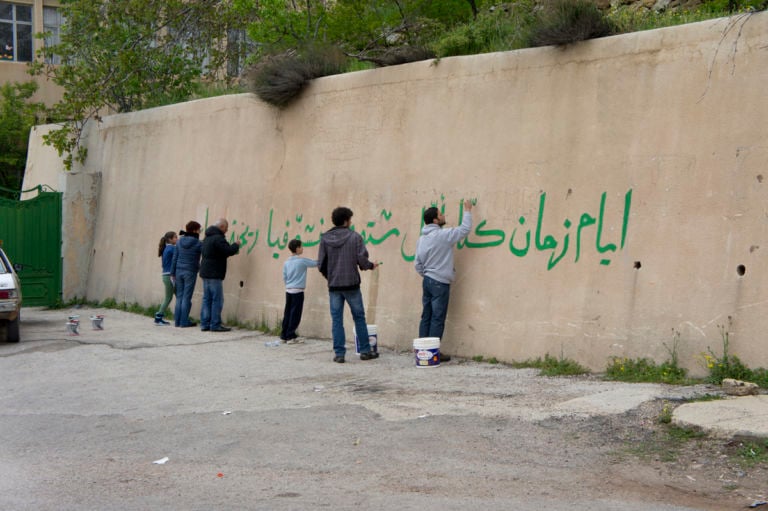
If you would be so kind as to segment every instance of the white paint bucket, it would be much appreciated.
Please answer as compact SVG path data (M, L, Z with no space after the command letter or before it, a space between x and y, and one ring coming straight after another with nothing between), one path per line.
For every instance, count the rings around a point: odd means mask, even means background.
M378 342L377 325L367 325L369 343L371 348L371 352L378 353ZM355 339L355 346L356 354L360 354L360 345L358 336L353 326L353 331Z
M440 347L440 338L434 337L426 337L424 338L418 338L413 340L413 349L415 357L415 362L417 367L436 367L440 365L439 349Z

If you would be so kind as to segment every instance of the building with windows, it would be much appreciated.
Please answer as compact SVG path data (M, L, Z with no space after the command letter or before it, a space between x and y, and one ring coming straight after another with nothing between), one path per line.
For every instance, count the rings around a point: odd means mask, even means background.
M31 77L27 72L27 65L35 56L37 51L45 44L57 44L62 21L58 0L15 0L11 1L0 1L0 83L15 82L37 81L40 87L35 99L50 105L60 99L63 90L44 77ZM49 34L43 41L34 37L38 33L45 33Z

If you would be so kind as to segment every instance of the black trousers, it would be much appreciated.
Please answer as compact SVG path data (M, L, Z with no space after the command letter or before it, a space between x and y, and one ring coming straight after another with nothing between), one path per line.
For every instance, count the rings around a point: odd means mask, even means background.
M288 340L295 339L297 336L296 332L301 320L303 310L304 296L304 292L298 293L286 293L286 300L282 324L281 340Z

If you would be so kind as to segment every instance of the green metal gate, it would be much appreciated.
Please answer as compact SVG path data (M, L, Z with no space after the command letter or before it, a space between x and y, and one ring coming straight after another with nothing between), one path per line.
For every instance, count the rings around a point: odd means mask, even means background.
M23 305L28 306L38 306L53 305L62 297L62 259L61 254L62 232L62 193L54 191L45 185L40 185L34 188L23 191L22 194L37 193L34 198L23 200L7 198L18 196L18 192L0 188L0 241L3 249L16 267L22 286Z

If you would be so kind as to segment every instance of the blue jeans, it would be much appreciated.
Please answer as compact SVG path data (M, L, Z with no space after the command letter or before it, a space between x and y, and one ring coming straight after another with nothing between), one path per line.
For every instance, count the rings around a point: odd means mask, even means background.
M346 352L345 344L346 340L343 320L344 302L348 302L353 318L356 332L360 341L360 345L359 349L361 354L370 352L371 350L368 338L368 333L361 291L357 289L356 290L336 291L329 291L330 310L332 322L333 349L336 356L344 356Z
M185 327L189 326L189 315L191 311L191 301L196 283L197 277L197 272L189 271L185 271L176 273L176 302L174 314L174 322L176 327Z
M419 337L436 337L442 339L449 302L450 289L450 285L439 282L431 278L425 276L423 279L423 292L422 301L423 309L419 329Z
M207 279L203 278L203 295L200 322L201 329L207 329L216 330L222 326L221 315L224 301L223 290L223 279Z

